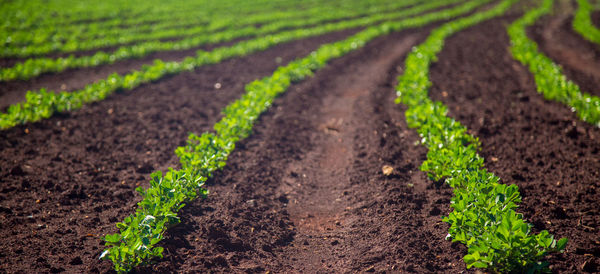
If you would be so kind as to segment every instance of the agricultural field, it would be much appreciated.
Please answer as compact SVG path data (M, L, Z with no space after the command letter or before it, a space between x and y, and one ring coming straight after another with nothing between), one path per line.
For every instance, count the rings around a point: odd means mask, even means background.
M374 272L383 273L600 273L600 0L203 0L143 1L5 0L0 2L0 153L0 273L170 273L174 272L321 273Z

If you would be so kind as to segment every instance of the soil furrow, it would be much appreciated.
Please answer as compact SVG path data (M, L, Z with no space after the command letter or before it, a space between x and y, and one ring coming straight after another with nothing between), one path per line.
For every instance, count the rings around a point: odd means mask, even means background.
M572 27L572 17L568 14L561 14L551 17L547 17L542 20L533 27L529 29L530 37L538 43L541 51L556 63L562 66L566 76L580 86L581 90L600 97L600 45L596 45L586 40L579 34L574 31Z
M401 71L402 59L411 46L424 39L428 30L417 32L407 31L378 39L346 57L334 61L312 78L291 87L259 120L250 137L240 142L223 171L218 172L208 186L211 192L206 200L198 200L182 210L182 224L169 231L164 245L170 258L141 271L170 272L242 272L340 272L373 271L460 272L465 268L460 259L465 253L464 247L444 240L448 226L441 222L441 217L449 212L450 189L445 186L432 184L418 168L425 157L425 149L415 144L418 134L406 127L402 108L393 103L395 78ZM387 177L381 173L384 165L391 165L396 170Z
M107 77L113 73L124 74L134 69L139 69L145 64L152 64L155 59L159 59L165 61L181 61L186 57L196 55L196 51L200 49L209 51L220 46L226 46L234 44L244 39L239 39L235 41L219 44L205 46L188 50L177 51L157 52L145 57L138 59L130 59L121 61L114 64L87 68L71 69L60 73L52 74L47 74L25 81L20 80L7 82L0 85L0 110L4 109L10 105L24 100L26 91L31 90L36 91L42 88L58 91L63 90L77 90L82 88L86 85ZM346 30L285 43L277 46L284 47L293 48L301 46L315 49L319 42L332 42L348 36L360 30L360 28Z
M134 205L140 199L133 189L139 185L147 187L148 175L154 170L179 165L173 149L185 142L188 132L200 133L209 130L220 117L220 110L243 93L245 84L268 75L277 67L299 56L305 56L321 44L341 39L351 32L344 32L287 43L246 57L229 60L217 65L208 66L167 78L155 84L145 85L131 91L115 94L101 102L90 104L77 111L59 115L43 121L0 131L0 238L0 271L48 272L66 268L74 272L87 272L97 269L110 270L110 263L106 262L98 265L97 259L102 246L98 236L115 231L115 223L134 211Z
M600 199L600 141L600 130L580 121L565 105L545 100L537 93L533 78L525 67L514 61L508 50L509 40L505 27L517 17L507 17L485 23L460 33L449 39L439 57L439 62L433 65L430 75L434 84L430 94L433 98L441 101L449 107L449 115L460 121L475 135L479 137L482 143L481 155L486 159L486 167L500 177L504 183L518 185L523 198L520 209L526 219L534 225L534 231L546 229L558 237L568 237L569 241L565 253L551 256L548 260L554 273L600 272L600 239L598 231L600 224L600 214L597 204Z

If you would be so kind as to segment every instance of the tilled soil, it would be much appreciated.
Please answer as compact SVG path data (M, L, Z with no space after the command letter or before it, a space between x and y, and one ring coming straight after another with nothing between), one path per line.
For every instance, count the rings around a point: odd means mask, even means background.
M516 18L506 18L488 22L460 33L448 39L437 63L432 66L431 75L434 85L431 92L431 96L449 106L450 116L456 118L482 141L481 155L486 159L486 167L500 177L504 183L518 185L523 198L520 209L526 219L534 225L534 231L548 230L557 237L567 237L569 241L565 253L551 256L549 262L554 273L567 273L594 272L600 271L600 212L597 205L600 200L600 130L581 121L565 105L545 100L536 90L533 78L526 68L513 60L508 49L509 42L504 26Z
M72 272L85 272L93 269L102 246L98 236L114 231L116 223L132 212L139 197L133 190L138 184L147 187L148 174L155 170L164 170L170 166L178 166L178 161L173 152L176 147L185 143L188 132L200 133L211 129L219 118L221 109L242 94L246 83L269 75L280 65L300 56L304 56L322 44L342 39L352 32L343 32L279 45L267 51L209 66L174 76L154 84L143 86L128 92L116 94L103 101L86 106L79 111L59 115L43 121L0 131L0 238L0 268L5 271L44 272L60 270L66 266ZM104 262L104 270L109 269L110 264Z
M464 273L465 246L444 240L449 226L440 220L450 212L451 189L440 182L430 182L418 168L426 157L426 149L418 144L419 136L406 126L403 107L393 104L395 79L401 73L408 50L425 38L431 27L417 31L407 31L376 39L367 46L333 62L310 79L292 86L258 121L251 136L237 145L225 168L208 181L209 197L194 201L181 211L182 222L165 233L165 258L137 272L411 272ZM139 198L132 189L139 185L146 187L149 172L178 165L173 150L184 143L188 132L206 132L220 117L219 111L242 93L245 83L270 74L276 67L296 57L305 55L320 44L340 39L352 32L343 32L285 44L266 51L182 74L114 96L65 115L0 132L0 272L109 272L113 265L97 259L103 248L100 236L115 232L114 224L133 211ZM553 272L599 272L600 243L598 207L600 130L578 121L566 106L546 101L536 91L531 75L510 56L505 26L518 17L511 16L481 24L451 37L431 71L434 85L430 95L450 106L450 115L465 124L482 142L481 155L487 159L486 166L508 183L518 184L524 199L520 210L537 231L544 229L570 240L566 253L549 257ZM384 165L394 169L388 176L382 173Z

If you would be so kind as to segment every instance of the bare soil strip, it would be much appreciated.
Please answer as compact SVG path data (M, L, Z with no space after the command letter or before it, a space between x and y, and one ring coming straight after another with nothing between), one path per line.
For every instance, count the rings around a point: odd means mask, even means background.
M271 74L280 65L300 56L305 56L321 44L338 40L352 32L345 32L287 43L247 57L229 60L217 65L203 67L193 72L187 72L163 80L158 83L140 87L132 91L116 94L99 103L91 104L75 112L59 115L44 121L0 131L0 250L0 272L47 272L62 270L66 265L71 272L86 272L99 269L108 270L112 266L107 262L98 265L98 256L102 249L100 236L115 230L114 224L134 211L134 206L139 198L133 189L139 185L146 186L150 172L156 169L163 170L170 166L179 166L173 150L187 139L188 132L200 133L209 130L220 117L220 110L243 93L245 84Z
M600 130L581 121L563 105L545 100L537 93L533 79L528 70L513 60L508 50L509 40L504 26L516 18L511 17L485 23L458 34L449 39L431 72L433 84L431 96L449 106L451 116L457 119L482 141L482 155L486 160L486 167L503 179L504 183L518 185L523 196L520 212L524 213L524 218L534 224L534 230L546 229L558 237L569 237L566 253L552 256L549 261L555 273L600 272L600 212L597 205L600 198Z
M572 27L572 17L568 14L561 14L554 16L545 18L529 30L530 37L533 38L540 47L541 51L556 63L561 65L566 76L580 86L581 90L600 97L600 46L586 40L579 34L574 31Z

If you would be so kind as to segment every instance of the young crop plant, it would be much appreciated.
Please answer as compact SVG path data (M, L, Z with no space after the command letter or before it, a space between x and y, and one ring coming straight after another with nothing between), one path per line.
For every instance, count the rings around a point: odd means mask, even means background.
M530 10L521 18L517 20L508 27L508 32L511 42L510 50L514 58L527 67L534 76L538 92L542 94L546 99L560 102L570 107L572 111L576 113L580 119L593 125L600 127L600 98L581 91L578 85L567 79L563 72L561 67L539 51L536 43L527 37L526 28L534 24L538 18L549 13L552 9L553 4L553 0L544 0L539 8Z
M160 172L153 172L148 190L138 189L143 197L135 213L116 225L120 232L105 236L106 245L110 247L102 253L100 258L110 260L114 263L116 272L128 272L138 265L150 263L153 257L162 257L162 248L155 245L161 240L166 229L180 221L177 212L189 201L199 196L206 195L207 191L203 187L205 181L212 176L213 172L224 167L228 156L233 150L237 141L245 138L250 134L255 121L269 108L275 98L286 91L292 83L300 81L310 76L332 59L340 57L363 46L377 37L408 28L420 27L433 22L449 19L474 9L486 1L475 0L453 8L417 17L394 22L388 22L368 28L340 41L323 45L307 56L293 61L275 71L272 76L246 84L244 96L225 107L223 111L224 117L214 125L214 133L205 133L201 135L190 134L186 145L176 149L175 153L179 157L182 169L178 170L171 169L164 175Z
M447 115L448 108L440 102L433 102L428 95L428 90L432 84L429 78L429 66L436 61L446 38L459 31L505 13L516 0L503 0L495 7L445 24L433 31L425 42L414 48L407 58L405 72L398 79L396 103L404 103L408 108L405 113L408 126L417 129L422 139L421 143L428 148L427 158L420 168L433 180L443 180L452 187L455 195L452 199L453 212L442 220L450 224L448 239L465 244L468 248L468 254L463 258L468 268L474 267L486 269L492 273L531 273L545 271L547 264L541 261L549 252L560 252L566 247L567 239L563 238L557 241L546 230L534 235L531 231L532 225L525 222L522 215L515 211L521 199L517 186L500 184L500 178L484 169L484 159L477 154L480 144L477 138L467 133L467 128Z
M141 70L135 70L123 76L115 73L104 79L88 85L83 89L71 92L64 91L59 93L43 90L36 92L27 91L25 102L20 103L9 106L6 113L0 113L0 129L6 129L14 126L47 118L57 112L63 112L81 108L86 103L103 100L107 96L117 91L134 89L142 84L153 82L168 75L173 75L185 71L191 71L200 66L211 64L215 64L227 59L243 56L266 49L285 42L323 34L334 31L369 25L380 22L415 15L459 1L460 0L440 0L414 6L405 10L390 14L380 14L353 20L325 24L310 28L288 31L240 42L234 45L216 48L209 52L200 50L195 57L186 57L182 62L165 62L155 59L154 64L143 66ZM472 0L460 5L450 8L425 14L399 21L393 24L403 24L402 27L418 27L436 21L449 19L466 13L491 0Z
M587 40L596 44L600 44L600 30L593 23L591 19L592 12L594 10L591 4L588 0L577 0L578 6L573 21L573 29L583 36Z

